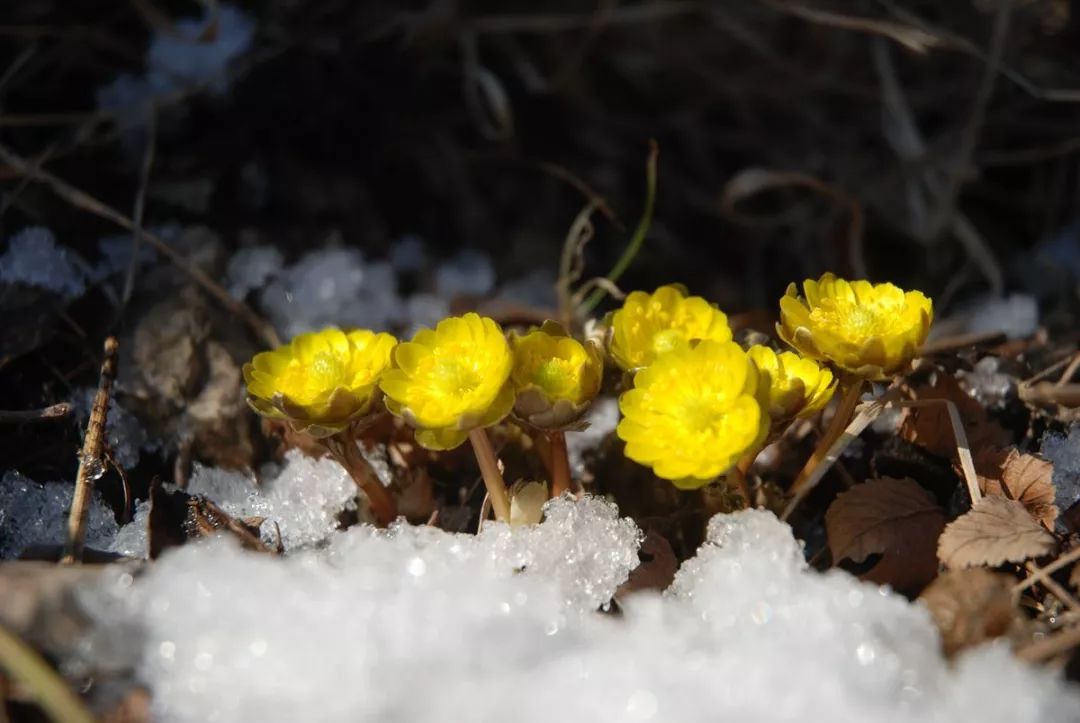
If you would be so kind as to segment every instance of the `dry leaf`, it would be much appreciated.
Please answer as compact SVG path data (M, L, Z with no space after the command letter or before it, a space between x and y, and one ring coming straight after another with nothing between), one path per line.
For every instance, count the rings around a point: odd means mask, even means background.
M616 591L615 598L620 600L633 591L650 590L663 591L671 585L679 566L679 562L669 541L663 535L650 528L637 552L641 563L630 571L628 578Z
M1050 553L1056 548L1056 539L1034 520L1021 502L997 496L986 496L975 505L972 510L956 519L946 527L938 542L938 557L949 569L984 565L995 567L1006 562L1019 562Z
M931 495L912 479L895 479L886 477L865 482L838 496L827 511L825 520L830 550L835 564L846 558L858 564L874 554L883 558L859 578L882 584L890 584L899 591L912 592L919 590L937 574L935 543L945 524L945 513Z
M1048 528L1052 528L1059 512L1055 504L1055 489L1052 482L1053 464L1034 455L1021 453L1014 447L1007 449L983 448L975 455L974 462L981 490L985 494L1005 497L1021 502L1032 516Z
M930 381L914 386L906 386L902 389L907 398L921 401L932 400L948 400L956 405L966 432L970 449L975 450L989 446L1004 447L1011 443L1012 435L989 416L984 406L964 392L952 374L939 369ZM917 444L942 457L952 458L956 456L956 439L946 406L941 403L924 407L903 409L900 433L904 439Z
M1011 590L1014 581L1011 576L981 568L949 570L938 576L919 596L929 610L941 634L943 648L946 655L951 656L960 651L1008 633L1014 621L1014 608Z

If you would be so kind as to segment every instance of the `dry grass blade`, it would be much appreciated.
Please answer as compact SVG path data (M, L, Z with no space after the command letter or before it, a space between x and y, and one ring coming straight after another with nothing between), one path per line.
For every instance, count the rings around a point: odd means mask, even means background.
M950 569L985 565L993 567L1009 562L1020 562L1054 552L1057 545L1055 538L1034 520L1020 502L990 495L973 506L972 510L947 525L938 542L938 558Z
M887 403L884 399L861 404L857 409L857 413L847 427L828 449L820 462L803 480L801 486L786 506L781 515L781 520L787 520L798 506L815 488L825 474L852 441L858 437L882 412Z
M1063 653L1080 644L1080 625L1076 625L1063 629L1039 641L1016 651L1016 656L1029 662L1038 662L1050 659L1059 654Z
M92 406L77 473L64 550L61 563L81 562L83 550L87 517L95 480L99 478L104 468L102 460L105 428L111 389L117 373L117 356L119 345L115 337L108 337L104 344L104 359L102 364L98 389Z
M0 625L0 668L28 689L35 700L54 722L61 723L94 723L94 718L56 672L34 651L4 627Z

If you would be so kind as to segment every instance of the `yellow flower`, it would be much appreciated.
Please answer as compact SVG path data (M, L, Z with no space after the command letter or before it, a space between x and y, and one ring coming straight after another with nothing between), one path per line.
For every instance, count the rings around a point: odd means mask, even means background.
M390 366L390 358L397 341L392 335L363 329L346 332L336 328L328 328L319 332L298 335L288 344L273 350L257 354L243 369L249 404L257 413L270 418L286 420L297 432L305 432L317 437L325 437L341 431L376 410L379 376Z
M732 334L725 315L702 297L695 296L687 297L682 288L674 284L659 287L652 295L637 290L629 294L623 305L612 317L612 336L609 353L622 369L633 371L649 365L659 355L684 345L689 341L707 339L722 342L732 340Z
M555 322L547 322L539 329L533 330L524 336L512 335L510 340L515 359L511 376L516 394L514 414L525 423L541 429L564 429L579 420L599 391L602 379L603 363L599 350L593 342L582 343L570 336Z
M685 345L662 356L634 377L634 388L621 395L620 406L623 416L617 427L617 436L626 442L625 454L632 460L651 467L658 476L671 480L680 488L690 489L702 486L730 469L744 455L762 442L768 431L769 419L754 395L757 383L757 371L744 350L733 342L703 341L693 347Z
M932 301L919 291L905 291L890 283L872 284L866 281L849 282L827 273L816 282L807 278L803 285L805 297L800 297L795 284L791 284L780 302L780 322L777 326L778 335L804 355L814 359L831 362L842 370L869 380L883 380L904 369L915 356L926 339L933 316Z
M830 370L811 360L789 351L778 353L766 346L754 345L747 352L757 369L759 378L757 393L758 400L774 421L783 422L798 417L809 417L821 410L831 398L836 388L836 379Z
M495 424L509 413L514 397L510 376L513 360L509 345L499 325L491 319L470 312L463 316L444 319L433 329L421 329L411 341L399 344L394 355L395 367L384 373L380 385L386 396L387 407L417 429L416 440L427 449L441 450L455 448L466 439L470 430Z

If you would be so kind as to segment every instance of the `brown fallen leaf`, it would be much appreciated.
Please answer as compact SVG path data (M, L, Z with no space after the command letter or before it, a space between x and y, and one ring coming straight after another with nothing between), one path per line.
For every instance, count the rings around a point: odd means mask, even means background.
M1011 443L1012 435L991 418L983 405L965 393L953 375L939 368L926 382L902 388L905 398L916 400L949 400L956 405L966 432L970 449L977 450L988 446L1004 447ZM905 440L915 443L942 457L956 458L956 437L945 405L935 404L925 407L903 409L900 433Z
M665 537L655 530L649 529L638 551L640 564L630 571L628 579L616 590L615 597L619 601L632 592L643 590L651 590L662 591L668 588L674 579L679 566L678 560L671 545Z
M974 462L981 490L984 494L1004 497L1021 502L1031 515L1045 526L1052 529L1059 512L1055 504L1055 489L1052 482L1053 464L1034 455L1021 453L1013 447L1008 449L983 448L974 455Z
M1021 562L1053 552L1057 546L1055 538L1032 517L1021 502L998 496L986 496L971 509L948 525L938 540L938 557L949 569L987 565L994 568L1006 562Z
M886 477L867 481L838 496L829 508L825 518L829 547L835 564L846 559L856 563L862 562L872 555L882 555L881 561L859 576L865 580L890 585L902 592L915 593L937 575L936 541L945 525L945 514L931 494L910 478L898 479Z
M950 657L959 651L1007 634L1013 625L1015 612L1011 590L1014 581L1011 576L981 568L948 570L938 576L919 597L928 608L941 635L944 653Z

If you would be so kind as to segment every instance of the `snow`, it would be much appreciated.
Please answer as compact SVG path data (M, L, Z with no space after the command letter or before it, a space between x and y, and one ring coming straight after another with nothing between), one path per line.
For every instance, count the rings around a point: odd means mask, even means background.
M168 83L178 81L185 83L209 82L212 91L223 94L229 87L225 72L230 61L250 50L255 34L255 21L235 7L227 4L218 4L215 29L211 37L204 37L207 24L210 19L206 14L200 19L184 19L174 23L173 34L156 33L149 48L146 59L152 84L169 88Z
M149 557L149 549L148 528L151 506L148 499L137 502L132 520L128 524L122 525L108 547L108 551L136 559L145 559Z
M540 309L555 309L558 304L555 291L556 278L550 271L541 268L533 270L521 277L508 281L500 287L497 296L501 299L522 304Z
M110 398L106 426L106 442L109 452L117 463L126 470L134 468L139 462L142 451L157 451L160 446L157 441L152 439L142 424L135 415L123 408L114 396ZM71 399L74 414L84 428L88 421L97 390L93 387L83 387L73 392Z
M970 315L966 325L966 332L974 334L1000 332L1004 333L1011 339L1020 339L1030 337L1039 329L1039 313L1037 301L1034 297L1023 294L1012 294L1004 298L987 297L972 304L969 311Z
M436 271L435 289L438 294L449 299L462 295L486 295L495 287L495 271L492 261L487 255L475 250L462 250L456 255L440 264Z
M988 356L979 360L974 366L971 372L960 370L957 374L961 387L971 396L985 406L996 408L1001 408L1010 397L1015 396L1016 388L1016 378L1000 371L1001 363L1000 357Z
M388 259L395 270L400 273L414 273L422 271L427 263L427 253L426 246L420 237L409 233L396 241L389 250Z
M309 252L295 264L284 269L261 293L259 302L277 328L287 339L299 333L318 330L328 325L369 328L380 331L388 329L399 319L402 302L396 292L396 279L392 267L386 262L366 264L360 251L350 248L327 248Z
M284 466L279 469L269 465L264 471L261 485L250 474L195 464L185 493L207 497L233 518L264 518L260 531L263 540L271 547L276 546L279 533L283 549L292 550L322 542L338 527L338 518L344 511L356 509L357 487L341 465L327 458L313 460L294 449L287 453ZM135 557L146 557L148 548L146 525L149 510L140 503L133 521L121 528L111 550Z
M116 234L101 238L98 243L101 258L91 271L89 277L92 282L99 283L116 274L126 273L130 264L133 245L133 234ZM139 245L139 267L153 263L157 258L157 254L149 244L144 242ZM177 230L173 227L153 229L156 234L160 236L167 234L174 235Z
M131 147L136 137L131 134L141 128L146 121L146 104L195 84L205 84L207 91L221 95L229 88L229 80L226 72L229 63L250 49L253 43L256 25L254 20L233 6L223 3L217 5L217 23L213 33L205 34L208 18L206 14L200 19L183 19L174 23L170 33L155 32L147 52L145 74L121 73L109 84L96 90L96 99L99 110L117 113L116 123L125 133L125 139Z
M1041 453L1054 464L1052 481L1056 490L1055 503L1063 513L1080 500L1080 424L1073 424L1067 436L1049 434L1044 437L1041 448Z
M401 524L381 533L363 525L335 534L328 547L278 558L243 551L223 537L169 551L142 577L118 570L100 588L82 593L84 605L99 629L82 647L87 657L127 656L152 694L154 720L164 722L242 720L377 721L639 721L979 721L1008 723L1074 721L1080 695L1049 672L1027 667L995 644L961 656L953 667L943 660L931 618L922 606L836 570L823 575L808 569L790 529L766 511L746 511L712 519L707 544L682 567L668 594L640 593L624 598L620 617L591 612L596 601L608 598L634 562L639 533L607 503L588 498L553 500L542 525L511 530L493 522L478 537Z
M600 446L606 437L614 432L619 420L618 402L615 398L603 397L596 400L583 419L590 425L584 431L573 431L566 434L567 451L572 474L576 477L581 477L586 470L585 455Z
M10 237L7 251L0 258L0 282L11 284L18 283L28 286L46 289L70 300L80 297L85 291L88 266L74 251L57 244L55 237L48 228L33 226L23 229Z
M230 295L238 299L243 299L249 292L260 289L281 270L284 262L281 252L274 246L261 245L239 249L230 259L227 268L228 286Z
M0 481L0 559L13 559L31 545L55 545L64 543L68 516L74 492L73 484L62 482L50 482L38 484L16 471L6 471ZM113 512L102 500L95 489L88 512L85 543L88 548L106 549L118 530Z

